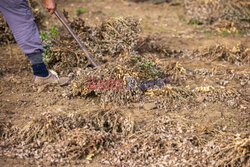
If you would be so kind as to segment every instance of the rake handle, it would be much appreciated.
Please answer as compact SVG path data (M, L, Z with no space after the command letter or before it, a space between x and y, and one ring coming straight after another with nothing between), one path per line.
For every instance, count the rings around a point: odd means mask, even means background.
M85 46L82 43L78 37L73 31L71 27L69 26L65 20L57 10L55 9L54 13L61 22L69 32L74 38L77 42L83 51L85 55L94 67L95 67L99 66L97 62L95 62L93 58L87 50Z

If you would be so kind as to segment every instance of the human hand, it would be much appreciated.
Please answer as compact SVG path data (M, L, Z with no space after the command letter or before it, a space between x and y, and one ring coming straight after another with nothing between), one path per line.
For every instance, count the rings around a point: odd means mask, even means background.
M44 7L47 9L48 9L49 13L52 14L54 13L56 7L55 0L43 0Z

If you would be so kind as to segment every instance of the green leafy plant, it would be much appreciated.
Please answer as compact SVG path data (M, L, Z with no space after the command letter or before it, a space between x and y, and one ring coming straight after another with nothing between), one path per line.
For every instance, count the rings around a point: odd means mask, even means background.
M223 30L222 33L223 38L224 37L228 37L230 35L228 31L227 30Z
M145 30L149 30L150 29L148 21L147 21L143 23L142 24L142 28Z
M144 71L145 73L150 75L151 77L155 77L159 76L158 77L162 75L162 72L161 71L157 69L156 65L150 61L146 59L142 59L142 61L139 66L140 70Z
M115 11L111 11L111 15L115 15L117 13Z
M137 68L136 66L137 69L145 74L146 74L146 76L156 77L160 77L163 73L160 69L158 69L156 65L152 62L149 60L145 58L141 57L138 56L133 59L131 63L134 64L136 64Z
M203 22L200 21L195 19L190 19L192 20L189 20L188 24L191 25L203 25Z
M164 27L162 27L160 31L162 33L166 33L167 31L168 30Z
M48 30L50 31L40 31L41 42L42 42L44 49L42 56L45 63L48 63L51 57L52 55L53 57L53 51L52 53L51 49L53 46L53 41L58 38L58 28L57 28L53 26Z
M138 55L136 55L136 56L131 59L130 58L129 64L134 67L135 67L135 69L141 72L146 76L155 77L161 77L164 73L161 69L157 67L155 63L152 62L146 58Z
M146 19L150 19L150 17L147 13L145 16Z
M56 39L58 36L58 32L59 34L58 30L59 29L53 26L54 27L50 28L49 33L50 33L50 37L53 39Z
M76 13L78 17L79 16L84 13L86 12L86 8L78 8L80 9L76 9Z
M181 17L180 15L179 20L185 22L186 20L186 18L182 16Z
M212 31L210 30L204 30L203 32L208 36L212 36Z

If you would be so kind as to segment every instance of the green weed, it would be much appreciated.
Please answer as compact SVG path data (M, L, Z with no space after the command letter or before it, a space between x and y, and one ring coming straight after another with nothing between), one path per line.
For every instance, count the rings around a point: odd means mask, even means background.
M150 19L150 17L147 13L145 16L146 19Z
M226 30L225 29L222 33L223 38L224 37L228 37L230 35L228 31Z
M208 36L212 36L212 31L210 30L204 30L203 32Z
M111 11L111 15L115 15L117 13L115 11Z
M166 33L167 31L168 30L164 27L162 27L160 31L162 33Z
M180 16L179 19L180 21L185 22L186 20L186 18L182 16Z
M58 30L59 29L53 26L52 27L51 29L50 27L49 34L50 32L50 36L52 39L56 39L58 36L58 32L59 34Z
M203 22L200 21L195 19L190 19L192 20L189 20L188 24L191 25L203 25Z
M53 41L58 38L58 28L57 28L53 26L53 27L48 30L50 31L40 31L41 42L42 42L44 49L42 56L45 63L49 62L49 61L51 57L52 55L53 57L53 52L51 52L51 47L53 47Z
M145 30L149 30L150 29L149 24L147 21L142 24L142 28Z
M78 17L79 16L84 13L86 12L86 8L78 8L80 9L76 9L76 13Z
M155 77L163 75L162 74L162 72L157 69L155 64L146 59L143 59L141 64L139 66L140 70L144 71L145 73L150 75L151 77Z
M131 65L135 66L137 70L142 72L146 76L157 77L161 77L163 74L163 72L159 69L157 67L154 63L147 59L140 56L136 56L135 58L131 59Z

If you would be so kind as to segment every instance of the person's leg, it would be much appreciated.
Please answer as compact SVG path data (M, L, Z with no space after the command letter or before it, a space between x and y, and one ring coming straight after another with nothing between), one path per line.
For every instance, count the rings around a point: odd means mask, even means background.
M31 63L33 70L35 76L46 77L49 73L42 59L42 55L43 47L40 40L39 32L36 25L34 21L34 18L31 9L30 9L26 0L1 0L0 3L0 10L6 19L8 24L12 31L16 41L21 49L28 57Z

